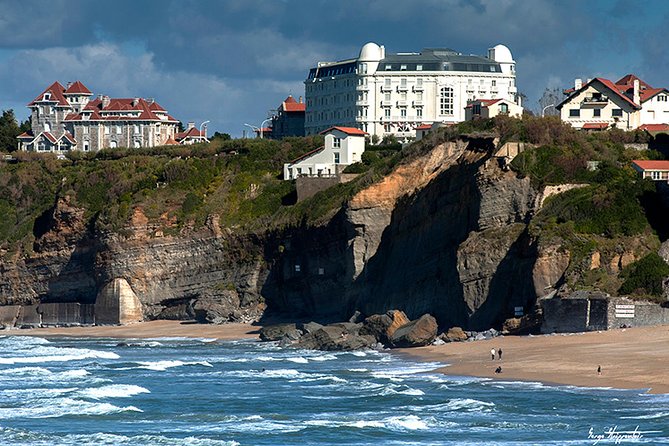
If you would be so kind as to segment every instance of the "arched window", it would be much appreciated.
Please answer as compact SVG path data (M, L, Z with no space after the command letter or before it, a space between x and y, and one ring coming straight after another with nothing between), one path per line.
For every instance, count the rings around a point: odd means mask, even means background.
M442 87L440 91L440 115L453 115L453 88L449 87Z

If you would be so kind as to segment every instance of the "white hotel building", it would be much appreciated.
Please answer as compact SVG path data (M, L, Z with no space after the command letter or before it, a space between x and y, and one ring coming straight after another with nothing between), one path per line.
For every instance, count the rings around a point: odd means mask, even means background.
M502 44L489 49L487 57L462 54L450 49L424 49L419 53L386 54L385 48L374 43L367 43L362 47L358 58L334 62L319 62L317 67L311 69L305 83L306 108L305 127L306 135L315 134L334 126L356 127L370 134L380 137L391 134L401 139L415 137L415 128L422 124L461 122L465 120L465 108L469 101L480 99L502 99L517 102L515 63L508 48Z

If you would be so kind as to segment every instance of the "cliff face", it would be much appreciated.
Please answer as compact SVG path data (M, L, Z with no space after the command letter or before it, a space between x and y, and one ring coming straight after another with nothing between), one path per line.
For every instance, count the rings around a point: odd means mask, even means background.
M84 225L84 211L71 206L64 197L36 225L34 254L0 261L0 298L5 305L63 302L94 303L100 291L116 280L124 279L138 298L145 318L191 318L198 308L218 308L222 320L248 320L277 314L292 318L347 319L356 309L367 315L400 308L412 319L431 312L442 326L456 325L481 330L513 316L514 307L530 308L537 297L536 287L550 287L560 279L562 267L536 266L543 254L525 230L538 195L527 179L519 179L514 173L503 170L499 159L490 157L495 151L493 139L480 138L440 144L396 168L381 181L361 191L324 226L292 228L279 233L237 236L219 226L216 218L211 218L206 228L197 231L183 230L179 235L165 235L150 225L138 208L129 226L120 234L102 233Z
M381 182L362 191L333 219L328 228L298 233L274 266L265 287L269 307L292 313L312 313L331 314L333 318L348 318L356 309L367 315L397 308L414 318L426 313L434 314L442 326L458 325L477 329L487 327L513 315L514 307L530 308L535 299L532 271L537 255L536 248L525 231L537 195L527 179L518 179L515 174L501 170L498 159L491 158L493 140L483 139L442 144L412 162L400 166Z

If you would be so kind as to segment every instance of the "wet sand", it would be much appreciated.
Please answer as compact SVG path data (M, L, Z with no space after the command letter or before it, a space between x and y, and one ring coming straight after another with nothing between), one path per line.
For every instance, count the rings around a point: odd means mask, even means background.
M608 387L626 389L642 389L651 393L669 393L669 325L652 327L644 327L564 335L518 336L506 336L484 341L450 343L443 345L400 350L402 354L417 360L434 361L450 364L437 371L450 375L460 375L491 378L501 380L514 380L589 387ZM490 348L503 349L502 359L491 360ZM493 373L498 366L502 367L502 374ZM597 368L601 365L602 374L598 375Z
M129 338L187 337L194 338L211 338L223 340L234 340L252 338L258 338L258 334L261 327L248 324L239 324L235 323L220 325L199 324L192 322L157 320L121 326L60 327L56 328L15 329L0 331L0 335L21 335L47 337L96 337Z

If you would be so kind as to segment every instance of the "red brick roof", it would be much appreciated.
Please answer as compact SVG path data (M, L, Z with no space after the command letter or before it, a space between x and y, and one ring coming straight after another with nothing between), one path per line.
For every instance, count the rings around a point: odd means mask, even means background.
M503 100L502 98L497 98L499 99L478 99L473 101L468 104L465 108L472 108L472 105L476 103L480 103L482 106L487 107Z
M423 124L416 127L415 130L431 130L432 126L431 124Z
M669 160L634 160L631 162L643 170L665 170L669 171Z
M32 101L27 105L30 106L36 105L36 103L44 100L44 95L49 92L51 96L49 101L56 101L58 106L70 106L63 94L66 89L57 81L48 87L39 95Z
M586 84L584 88L590 85L593 81L598 81L603 84L619 97L627 102L635 108L639 109L640 105L637 104L620 90L620 86L616 85L611 81L607 79L601 78L594 78L591 82Z
M645 130L649 132L669 132L669 124L644 124L639 127L639 130Z
M306 108L306 104L302 102L298 102L290 95L282 102L281 109L285 112L305 112Z
M49 132L43 132L42 135L46 137L51 143L56 143L58 139Z
M92 93L88 88L84 86L81 82L77 80L68 87L64 92L64 94L72 94L81 95L79 94L91 95Z
M639 94L640 104L648 101L661 92L665 92L669 93L669 90L662 88L654 88L633 74L628 74L623 77L614 83L608 79L600 78L596 78L585 84L578 90L571 88L563 91L570 96L558 104L561 106L574 96L575 93L579 93L590 85L593 81L598 81L603 84L617 96L621 98L631 105L638 109L641 108L639 104L634 104L634 81L639 80Z
M87 120L98 121L144 121L177 122L174 118L166 114L165 110L155 102L151 103L142 98L110 98L107 106L103 106L103 102L99 97L88 103L82 112L78 114L74 113L67 115L65 121L83 121L83 114L91 114ZM122 116L112 112L140 112L139 116L134 117ZM167 119L161 119L160 115L166 116Z
M30 138L30 139L34 138L34 133L33 135L32 131L26 131L28 132L24 132L17 137L18 138L24 139L26 138Z
M162 144L165 145L177 145L179 144L175 139L170 136L170 137L166 138L168 139Z
M586 123L581 127L584 129L605 129L607 128L609 124L607 123Z
M321 132L319 133L321 134L325 134L330 132L333 130L337 130L347 134L347 135L362 136L367 135L367 133L357 128L347 127L334 126Z

